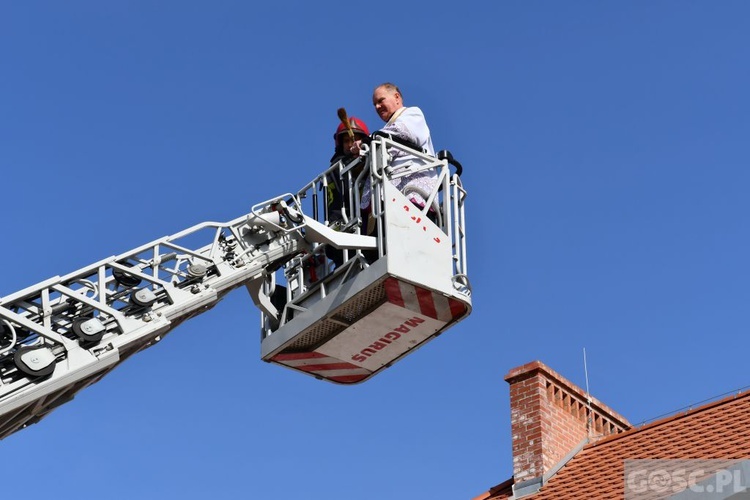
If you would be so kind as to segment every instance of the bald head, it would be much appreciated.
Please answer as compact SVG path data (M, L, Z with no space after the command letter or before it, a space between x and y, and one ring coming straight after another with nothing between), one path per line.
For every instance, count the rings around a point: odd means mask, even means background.
M394 84L390 82L386 82L377 86L374 90L376 91L381 88L386 90L389 92L393 93L397 93L403 97L403 95L398 87Z

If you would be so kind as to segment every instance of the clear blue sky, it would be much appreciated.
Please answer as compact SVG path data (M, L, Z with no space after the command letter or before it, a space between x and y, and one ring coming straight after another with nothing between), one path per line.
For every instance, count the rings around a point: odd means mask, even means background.
M454 329L367 383L349 388L332 385L259 361L259 314L243 290L234 292L214 310L179 327L160 344L136 356L37 425L0 442L6 463L2 497L103 499L469 499L512 474L508 389L502 377L513 367L538 359L584 387L583 352L586 348L591 393L635 423L750 384L748 365L750 126L750 4L741 1L527 2L175 2L15 1L0 5L0 127L2 296L207 220L229 220L246 213L254 203L297 189L328 165L338 106L378 127L370 96L374 85L391 79L402 88L407 104L423 108L437 149L450 149L464 165L468 202L469 269L474 291L474 314Z

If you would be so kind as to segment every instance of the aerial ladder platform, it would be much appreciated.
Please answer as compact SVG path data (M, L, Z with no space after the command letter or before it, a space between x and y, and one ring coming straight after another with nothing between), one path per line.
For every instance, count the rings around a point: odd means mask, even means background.
M467 196L461 182L461 165L446 150L433 157L391 136L375 134L355 161L334 164L295 193L286 193L253 206L250 212L228 222L205 222L95 263L67 275L55 277L0 298L0 440L40 420L84 388L95 383L130 356L153 345L181 323L213 308L228 292L244 286L261 313L260 359L336 384L355 384L365 381L450 328L471 313L471 290L467 272L464 204ZM429 171L437 177L432 192L418 192L427 203L421 209L393 184L398 178ZM334 222L325 192L333 179L340 180L345 195ZM394 153L411 155L412 163L394 169L389 160ZM362 192L370 190L370 205L362 209ZM333 248L340 256L335 265L327 256Z

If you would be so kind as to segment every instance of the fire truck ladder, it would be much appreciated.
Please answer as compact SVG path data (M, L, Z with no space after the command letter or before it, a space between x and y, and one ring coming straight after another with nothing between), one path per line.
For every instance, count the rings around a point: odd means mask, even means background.
M251 212L226 223L206 222L98 262L64 276L57 276L0 299L0 439L40 420L84 388L96 382L131 355L155 344L182 322L211 309L231 290L245 286L262 314L261 359L329 381L346 384L364 381L470 314L470 289L466 272L464 192L460 182L460 165L447 153L436 158L405 148L423 163L415 169L436 169L438 182L433 193L423 193L428 207L417 210L391 182L404 172L388 170L389 150L406 147L381 136L365 150L358 166L338 164L317 177L298 193L282 195L252 207ZM348 188L343 225L333 227L318 191L334 173L346 181ZM344 263L335 268L323 257L327 246L343 252ZM369 215L361 210L361 192L369 181L373 203ZM375 230L367 232L367 219L373 220ZM452 175L449 165L458 168Z

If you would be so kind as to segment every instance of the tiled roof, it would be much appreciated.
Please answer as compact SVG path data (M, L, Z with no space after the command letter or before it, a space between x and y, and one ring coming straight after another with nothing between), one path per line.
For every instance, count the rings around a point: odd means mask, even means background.
M750 459L750 392L745 392L655 422L604 438L586 446L545 483L538 492L525 498L536 500L592 499L623 498L625 492L624 459ZM512 498L512 479L498 485L473 500L499 500Z

